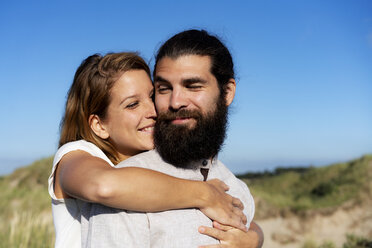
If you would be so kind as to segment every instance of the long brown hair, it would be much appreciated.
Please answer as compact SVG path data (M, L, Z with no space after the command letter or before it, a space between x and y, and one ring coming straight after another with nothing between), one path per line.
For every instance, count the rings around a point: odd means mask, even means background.
M60 125L60 134L59 147L69 142L83 139L93 143L99 147L108 157L114 164L119 163L118 153L109 141L101 138L94 133L90 127L89 122L89 118L92 114L97 115L100 119L105 119L106 114L110 101L110 92L114 84L124 72L131 70L144 70L150 76L150 71L145 61L135 53L110 53L103 56L96 54L90 56L83 61L75 73L74 80L69 90L65 108L65 112Z

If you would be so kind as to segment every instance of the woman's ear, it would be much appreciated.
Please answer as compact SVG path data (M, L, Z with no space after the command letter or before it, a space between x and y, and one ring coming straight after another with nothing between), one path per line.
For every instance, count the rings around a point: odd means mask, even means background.
M109 138L109 134L106 128L106 127L97 115L93 114L89 116L89 125L93 132L98 136L103 139L107 139Z
M224 89L226 93L225 97L226 105L229 106L232 102L234 98L236 89L236 84L235 79L231 78L227 83L224 88Z

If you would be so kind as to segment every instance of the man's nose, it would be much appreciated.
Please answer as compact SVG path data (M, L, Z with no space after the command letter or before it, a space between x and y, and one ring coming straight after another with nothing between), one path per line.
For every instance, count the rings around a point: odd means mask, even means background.
M169 108L174 110L178 110L187 106L187 96L182 91L178 90L173 90L172 94L170 99Z

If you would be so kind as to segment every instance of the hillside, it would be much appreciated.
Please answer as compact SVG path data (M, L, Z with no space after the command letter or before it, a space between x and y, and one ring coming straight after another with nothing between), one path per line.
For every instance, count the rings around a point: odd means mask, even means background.
M346 248L357 247L372 247L372 156L368 155L361 158L348 162L317 168L278 168L274 172L258 173L249 173L238 176L249 185L256 202L256 220L265 232L265 247L286 247L290 248L301 247L307 248L318 247L342 247ZM360 239L356 237L364 237L368 239ZM360 246L355 245L359 242Z
M269 210L276 210L273 212L258 208L256 217L261 218L273 217L286 212L305 214L307 210L318 210L329 211L347 202L352 202L355 204L361 204L371 199L372 193L372 155L366 155L361 158L345 163L341 163L323 167L287 168L277 168L274 172L258 173L249 173L237 176L248 184L254 196L259 198L261 203L271 206Z
M265 234L265 248L282 247L322 248L341 247L346 241L346 233L352 233L356 236L350 236L347 244L353 244L343 248L364 247L372 247L372 177L372 154L353 161L317 168L278 168L274 172L256 173L249 173L238 176L249 185L256 202L256 219L263 229ZM54 233L51 215L50 200L47 190L47 182L52 162L52 157L34 162L29 166L18 169L11 175L0 177L0 222L6 224L0 225L0 247L53 247ZM356 242L369 242L370 246L364 245L356 246ZM336 232L333 236L324 230L332 230ZM333 241L322 246L317 245L325 241ZM370 239L357 239L357 235Z

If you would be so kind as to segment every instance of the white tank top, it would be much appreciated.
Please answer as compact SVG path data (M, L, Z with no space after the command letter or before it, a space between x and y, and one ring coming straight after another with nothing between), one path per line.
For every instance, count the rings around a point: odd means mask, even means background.
M80 224L81 214L80 207L82 203L81 201L73 198L65 199L59 199L55 196L54 189L54 175L56 167L63 156L72 151L81 150L86 152L94 156L105 160L110 166L114 166L112 162L108 158L97 146L84 140L80 140L78 141L70 142L59 148L55 155L51 174L48 180L48 190L52 200L52 211L55 230L56 237L55 248L77 248L81 247L81 222Z

